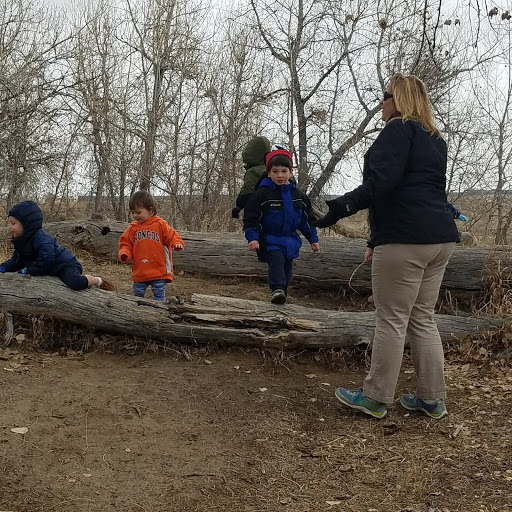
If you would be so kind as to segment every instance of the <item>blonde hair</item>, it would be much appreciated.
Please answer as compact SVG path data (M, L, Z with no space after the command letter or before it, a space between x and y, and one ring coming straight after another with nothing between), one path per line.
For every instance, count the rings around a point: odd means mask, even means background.
M396 73L390 80L388 87L388 91L393 95L393 100L398 114L404 120L414 120L420 122L423 126L425 130L431 134L441 138L441 134L435 123L433 112L433 108L427 93L426 87L422 80L412 74L407 76L401 73Z

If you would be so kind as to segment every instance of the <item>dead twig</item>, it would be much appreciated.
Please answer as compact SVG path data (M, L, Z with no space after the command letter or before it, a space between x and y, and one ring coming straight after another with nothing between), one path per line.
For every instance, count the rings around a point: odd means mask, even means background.
M12 313L8 312L3 312L4 330L5 328L4 335L4 346L8 346L13 338L14 330L13 316Z
M85 417L85 447L83 451L83 454L85 454L88 449L89 445L88 444L88 414L92 406L89 406L86 412Z
M147 512L147 509L144 507L135 502L129 502L132 504L138 507L146 512Z
M111 465L106 461L106 453L104 453L102 457L103 462L111 469L113 469Z

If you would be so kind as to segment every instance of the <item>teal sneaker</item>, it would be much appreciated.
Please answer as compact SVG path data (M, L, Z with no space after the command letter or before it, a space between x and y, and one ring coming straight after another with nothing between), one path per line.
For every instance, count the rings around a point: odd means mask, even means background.
M387 408L386 404L373 400L363 395L363 390L362 388L358 390L350 391L342 387L338 387L335 391L335 397L343 404L351 408L359 410L375 418L381 419L385 417L387 413Z
M406 409L410 411L419 411L434 419L440 419L448 415L448 414L444 400L431 400L425 401L412 394L403 394L400 399L400 404Z

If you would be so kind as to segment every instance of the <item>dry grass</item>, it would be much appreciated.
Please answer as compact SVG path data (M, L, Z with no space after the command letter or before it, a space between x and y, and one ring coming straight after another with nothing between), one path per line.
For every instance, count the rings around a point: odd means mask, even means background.
M0 237L0 261L4 261L10 257L12 253L12 245L9 239L1 239Z
M486 291L486 295L476 307L474 313L477 314L486 314L504 317L511 314L512 310L512 269L505 267L499 261L497 266L489 267L484 270L484 286Z
M466 223L456 222L460 230L470 232L476 239L478 246L485 247L493 247L497 223L496 206L492 194L478 195L463 194L461 197L450 197L459 210L470 220ZM503 206L504 211L508 211L512 209L512 196L505 196ZM509 242L512 238L512 233L509 233Z

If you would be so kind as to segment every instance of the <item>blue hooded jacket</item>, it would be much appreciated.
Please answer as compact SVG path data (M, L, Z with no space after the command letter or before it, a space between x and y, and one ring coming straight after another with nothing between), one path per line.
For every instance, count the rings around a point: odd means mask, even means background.
M20 237L11 239L15 249L11 258L0 265L5 267L7 272L14 272L27 267L27 273L35 276L48 275L58 275L64 267L73 264L79 264L74 255L68 250L60 246L55 238L46 233L42 228L43 215L38 205L31 201L25 201L17 204L9 211L8 215L17 219L23 225L23 233Z
M306 194L296 188L296 184L290 182L281 186L274 184L269 177L265 177L259 184L258 188L250 197L245 207L244 222L245 235L248 242L258 240L263 251L281 250L287 259L294 259L298 257L302 242L297 230L301 232L310 243L315 243L319 241L316 229L313 225L314 218L310 201Z

